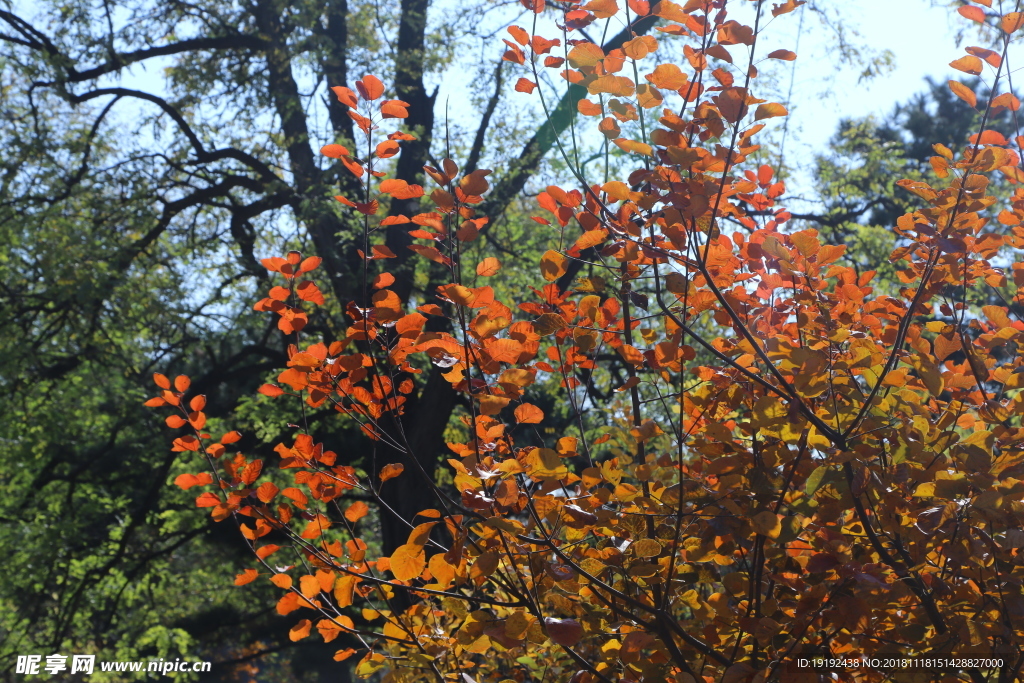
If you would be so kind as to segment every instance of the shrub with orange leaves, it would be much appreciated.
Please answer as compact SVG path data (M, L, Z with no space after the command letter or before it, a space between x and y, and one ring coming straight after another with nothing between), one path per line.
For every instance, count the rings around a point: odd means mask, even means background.
M299 280L319 263L294 252L263 263L284 278L255 308L280 315L279 328L292 339L286 369L260 393L314 408L328 406L361 426L370 453L395 455L361 474L304 431L276 450L294 485L280 490L257 460L233 451L234 431L217 441L204 431L203 397L188 397L188 379L155 376L162 393L149 404L177 408L168 425L188 430L172 447L202 456L206 471L177 477L178 486L206 488L196 500L219 520L234 519L258 563L235 579L240 586L265 576L283 591L276 610L294 617L289 636L341 642L337 660L357 656L356 675L394 681L755 681L884 680L907 667L929 680L1014 681L1024 665L1024 443L1023 265L1011 258L1024 244L1024 188L1003 208L988 191L990 173L1021 183L1019 152L984 123L993 107L1019 108L1019 99L994 87L979 132L962 152L936 145L935 184L901 181L921 204L897 222L898 297L874 293L873 277L843 265L844 245L825 244L777 204L786 188L770 166L755 163L762 121L787 114L785 108L752 95L766 6L757 0L752 27L726 17L725 0L593 2L548 8L537 0L523 3L533 14L558 13L559 37L511 26L504 59L524 69L515 90L540 98L543 67L584 91L574 108L636 164L626 178L597 183L565 156L576 178L540 193L538 224L551 235L551 249L539 260L538 288L506 302L472 278L494 277L503 265L495 258L467 264L464 247L489 228L477 211L489 189L488 170L463 173L451 158L426 169L434 189L386 178L378 161L396 155L408 134L378 130L408 110L373 76L334 91L368 139L364 158L334 144L321 150L363 181L364 195L336 199L363 216L364 295L346 306L350 323L342 339L328 343L302 337L308 307L324 303L315 283ZM411 452L401 417L421 375L433 372L451 385L465 404L464 439L446 444L454 484L440 486L421 466L436 454ZM432 492L437 504L406 520L409 539L382 558L368 553L367 502L406 477ZM386 263L396 255L375 240L379 226L408 224L414 252L448 270L451 280L413 310L392 289ZM987 1L959 13L990 28L998 49L971 48L951 66L971 74L990 66L997 84L1009 72L1008 49L1020 16L995 16ZM536 396L552 386L578 426L572 433L550 434ZM586 38L586 26L617 21L645 29L609 53ZM434 205L430 212L377 218L390 199L421 199ZM657 21L659 32L684 41L681 63L663 62L660 39L641 33ZM973 290L996 293L1003 305L971 306ZM788 0L769 11L776 18L804 4ZM973 105L977 96L955 81L952 91ZM778 49L766 58L792 60L794 53Z

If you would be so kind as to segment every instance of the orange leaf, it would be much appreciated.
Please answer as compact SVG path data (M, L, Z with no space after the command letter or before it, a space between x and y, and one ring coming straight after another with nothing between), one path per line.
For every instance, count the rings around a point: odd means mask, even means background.
M250 568L235 576L234 585L239 586L250 583L258 577L258 570Z
M320 583L315 576L309 575L301 576L299 581L300 591L304 597L311 598L317 595L321 590Z
M486 178L492 171L485 169L479 169L469 173L459 180L459 187L466 195L477 196L484 194L490 186Z
M423 187L417 185L411 185L405 181L400 179L389 179L382 182L379 187L379 191L385 194L389 194L397 199L411 199L420 197L424 195Z
M349 616L342 615L338 615L330 619L322 619L317 624L317 628L325 642L330 642L337 638L345 630L351 631L355 628L354 623ZM336 654L334 659L341 661Z
M1009 141L999 132L991 129L986 129L979 134L975 133L969 137L969 144L998 145L1004 146L1009 145Z
M408 108L410 105L406 102L399 100L387 100L381 103L380 111L384 119L401 118L408 118ZM410 137L400 139L416 139Z
M297 641L306 638L310 633L312 623L309 619L304 619L290 629L289 636L290 640Z
M731 87L723 90L721 94L717 97L713 98L719 110L724 118L731 123L735 123L745 116L747 111L747 107L746 102L747 92L745 88L735 87Z
M272 544L270 544L260 548L256 550L256 554L260 559L264 559L280 549L280 546Z
M652 149L650 145L637 141L622 138L618 138L613 141L615 145L624 151L638 154L646 156L650 156L652 153Z
M146 401L143 405L150 407L161 407L167 404L167 402L163 398L159 397L155 397Z
M496 274L500 271L501 265L500 261L494 257L487 257L476 265L476 272L479 276L486 277L492 276Z
M521 45L525 46L530 40L530 35L522 28L513 24L506 29L509 34Z
M354 175L358 178L364 174L364 168L357 162L349 157L342 157L341 159L344 166Z
M977 103L976 93L967 86L957 81L949 80L948 84L953 94L968 104L972 107L976 107Z
M758 106L755 112L755 121L761 120L767 118L787 115L788 113L787 109L782 105L777 103L766 103Z
M268 503L276 496L280 489L273 482L265 482L257 488L256 493L259 500L264 503Z
M339 102L349 107L354 108L358 106L358 101L354 92L349 88L342 86L335 86L330 88L335 94Z
M390 561L390 569L396 578L403 581L408 581L418 577L426 566L425 554L422 545L406 544L397 548L391 556Z
M356 501L345 510L344 515L349 522L354 523L369 513L369 507L364 501Z
M542 422L545 413L538 407L529 403L523 403L516 408L514 413L517 423L536 424Z
M400 150L400 146L397 142L388 140L380 143L376 146L375 153L380 158L389 158L398 154Z
M529 94L533 92L536 87L536 83L524 77L520 77L515 85L515 89L517 92L521 92Z
M567 260L565 256L558 252L553 250L549 250L542 256L541 263L541 272L544 279L550 282L556 280L567 272Z
M592 0L583 7L593 13L597 18L602 19L612 18L619 10L616 0Z
M376 77L372 75L365 75L361 81L357 81L357 88L361 96L365 99L372 101L377 99L383 95L384 89L383 83Z
M208 472L203 472L197 475L193 474L182 474L175 478L175 484L185 490L195 486L207 485L213 482L212 475ZM218 498L217 502L220 502Z
M298 274L309 272L317 268L321 264L323 259L317 256L311 256L303 259L299 265Z
M1000 54L992 50L975 46L965 48L966 52L980 58L994 67L997 68L1002 64L1002 58Z
M645 76L648 81L658 88L670 90L678 90L688 84L688 77L674 64L662 64L655 68L654 72Z
M308 502L308 497L300 489L293 487L288 487L282 490L282 495L294 501L296 505L304 509Z
M160 373L153 373L153 379L159 388L166 390L169 390L171 385L169 379L164 375Z
M350 156L349 150L345 147L339 144L329 144L321 148L321 154L330 158L340 158L344 156Z
M287 590L292 586L292 579L288 574L280 573L272 576L270 580L276 587Z
M348 648L346 649L337 651L332 658L336 661L344 661L349 658L356 653L356 650L352 648Z
M195 451L199 451L200 443L198 439L191 435L186 435L173 441L172 446L172 452Z
M1003 93L992 100L992 108L1001 107L1006 108L1012 111L1018 111L1021 106L1020 100L1011 93Z
M582 98L577 103L577 109L582 115L589 116L597 116L601 114L602 110L600 105L589 100L590 99Z
M196 507L202 508L209 507L214 507L221 504L220 498L215 494L211 492L205 492L196 498Z
M372 282L372 287L379 290L391 286L395 281L395 277L390 273L384 272L377 275Z
M958 8L958 13L965 18L981 23L985 23L985 13L980 7L966 5Z
M167 426L173 429L177 429L182 427L187 424L187 421L179 415L171 415L164 419Z
M174 383L175 389L179 392L183 392L187 391L190 386L190 380L188 376L180 375L175 378Z
M242 436L240 432L236 431L230 431L220 438L220 443L225 444L225 445L237 442L241 440Z
M381 471L379 476L381 481L383 482L398 476L404 471L404 465L400 463L392 463L384 466Z
M789 50L780 49L772 52L767 55L767 58L773 59L777 59L785 61L794 61L797 57L796 53Z
M319 305L325 305L325 299L316 284L310 281L303 281L297 286L296 291L300 299Z
M272 384L264 384L258 389L258 393L265 395L269 397L274 397L282 395L284 392L284 390L277 386Z
M983 68L981 60L977 57L969 55L955 60L948 65L957 70L973 75L981 75Z
M1004 32L1008 34L1015 32L1024 24L1024 13L1018 12L1011 12L1001 18L1001 27Z

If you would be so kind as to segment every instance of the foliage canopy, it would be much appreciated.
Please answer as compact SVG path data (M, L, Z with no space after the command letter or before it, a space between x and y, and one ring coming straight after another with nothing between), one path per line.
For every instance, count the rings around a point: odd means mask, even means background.
M282 591L276 611L297 616L289 636L342 642L336 660L359 654L356 675L393 681L444 680L707 681L825 680L830 674L795 666L797 656L866 657L938 655L966 662L928 673L943 680L1014 681L1024 663L1021 512L1024 486L1019 300L1024 267L1010 258L1024 238L1019 146L989 124L1000 110L1018 111L1019 100L999 88L1022 17L966 4L959 14L984 26L998 49L972 47L950 66L972 76L990 70L995 83L984 101L964 82L949 81L951 93L983 114L962 151L935 143L928 177L898 180L915 205L895 219L890 283L842 262L845 246L826 243L817 230L791 228L792 214L777 204L786 187L757 156L765 121L786 115L786 107L753 95L761 59L793 60L792 51L758 52L763 23L798 9L802 2L752 3L752 26L731 18L723 0L594 2L564 8L523 0L531 20L508 28L504 60L521 68L515 91L543 99L545 72L569 82L567 99L545 109L553 121L571 111L572 126L546 133L572 175L541 193L534 221L549 239L534 287L502 295L486 282L503 268L493 256L475 263L467 248L489 230L490 172L445 159L424 166L424 184L389 174L387 162L417 138L396 125L417 110L373 76L330 88L356 128L355 142L322 147L350 188L335 197L362 226L345 257L359 285L342 305L349 324L331 335L310 333L315 311L329 303L313 275L331 259L294 252L261 261L276 280L257 305L289 340L286 368L258 392L292 407L296 430L265 457L246 457L234 430L217 439L207 431L206 398L183 376L153 375L160 392L147 405L174 408L167 426L184 430L172 447L206 468L177 478L217 520L236 524L257 560L235 583L270 582ZM440 482L420 431L448 424L423 424L423 387L440 386L457 411L446 437L452 484ZM363 432L361 469L312 434L307 415L327 410ZM579 160L586 136L604 136L606 153L629 161L622 177L595 177ZM447 278L419 298L407 296L398 275L413 253ZM377 550L368 501L376 503L386 542ZM623 39L599 45L587 36L604 24ZM994 174L1013 189L1002 205L989 186ZM559 34L537 28L540 16L557 13ZM887 671L871 667L856 672L862 680L884 680ZM973 305L980 291L1000 304Z

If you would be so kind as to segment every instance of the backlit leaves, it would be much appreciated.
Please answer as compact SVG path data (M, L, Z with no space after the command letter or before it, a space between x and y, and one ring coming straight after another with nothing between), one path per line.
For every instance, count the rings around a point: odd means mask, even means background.
M384 466L381 470L379 476L381 482L384 482L399 476L404 470L404 465L400 463L392 463Z
M278 613L302 612L289 637L305 638L314 622L326 643L355 626L344 613L361 614L365 648L356 672L431 680L447 660L459 665L441 675L510 680L537 677L540 657L568 680L689 680L691 670L712 681L776 680L796 653L920 653L942 641L954 653L992 650L1020 640L1001 601L1020 594L1020 578L1011 571L1024 538L1016 534L1023 462L1018 442L1024 383L1024 325L1014 316L1024 275L1010 248L1024 248L1024 180L1011 139L995 125L975 133L966 152L936 144L931 175L894 180L917 208L895 220L891 261L873 270L850 266L847 249L780 206L788 188L757 143L766 119L787 115L785 106L756 98L756 71L741 55L760 38L749 28L698 2L656 4L665 40L679 41L679 62L639 32L601 49L579 31L620 14L622 3L598 1L559 9L569 58L546 64L555 39L510 26L504 59L526 67L514 89L533 90L532 68L554 68L590 96L566 103L620 167L577 166L537 194L531 229L543 237L546 250L529 273L487 255L489 171L462 172L452 158L425 167L430 193L373 165L400 152L396 139L369 138L363 191L382 195L377 202L338 201L364 228L355 253L363 292L337 307L337 326L312 315L328 304L297 251L263 261L277 280L255 308L289 322L285 369L259 391L299 414L335 415L351 428L337 453L293 421L270 457L250 458L205 434L205 398L160 374L151 405L167 409L176 452L191 460L174 480L180 487L208 486L195 501L219 520L234 518L278 591ZM443 386L456 412L431 426L438 450L418 450L416 418L432 382ZM973 75L1002 63L994 51L973 47L951 66ZM385 88L366 76L350 94L370 117ZM393 499L420 488L430 507L397 513ZM392 254L382 227L409 236L411 252ZM976 108L977 93L951 80L953 93ZM384 527L400 529L385 551L373 534ZM630 60L646 60L654 70L638 82ZM994 98L992 107L1020 108L1009 92ZM182 474L202 459L213 463L209 473ZM653 6L630 0L629 10L644 16ZM803 3L785 2L772 11L783 16ZM796 54L778 49L768 57L791 62Z
M969 87L959 82L950 80L948 84L952 93L972 107L977 107L977 96Z

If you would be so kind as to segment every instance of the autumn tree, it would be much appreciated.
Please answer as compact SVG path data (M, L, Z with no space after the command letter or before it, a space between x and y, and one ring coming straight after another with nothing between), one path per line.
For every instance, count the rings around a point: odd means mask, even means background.
M786 187L759 158L758 135L787 108L755 97L763 61L796 59L792 51L758 49L770 19L789 16L801 3L727 5L723 0L594 2L564 6L526 0L533 16L506 31L504 59L519 68L515 89L556 116L548 83L567 80L576 123L554 141L571 176L540 193L535 223L551 239L534 286L503 302L486 282L504 267L499 259L467 260L467 247L488 230L488 199L504 182L449 158L425 166L425 186L381 171L412 137L395 124L415 110L374 76L331 88L362 136L358 145L327 144L320 152L345 167L355 190L334 197L363 223L353 274L363 286L345 305L349 326L334 340L308 333L308 321L327 300L317 282L331 282L328 257L290 253L262 261L277 281L256 304L289 339L287 368L258 391L291 408L297 430L266 460L240 453L237 431L214 437L206 427L206 397L191 390L188 377L154 376L160 391L147 405L172 408L167 425L184 430L172 446L197 466L176 480L219 520L236 526L253 551L254 566L235 577L238 585L269 581L282 591L276 611L291 618L290 638L341 642L337 660L357 655L356 675L397 680L743 681L883 680L895 674L889 664L817 669L797 664L799 658L918 658L928 680L1015 681L1022 667L1022 494L1020 322L1012 312L1024 270L1011 256L1022 246L1024 211L1019 145L988 125L999 112L1021 106L1006 84L1020 12L998 13L986 1L958 9L992 44L968 49L951 67L992 82L986 100L961 81L949 81L952 94L981 112L979 128L960 150L936 142L930 164L938 181L900 180L917 205L894 221L893 283L839 263L846 247L824 242L778 204ZM424 375L466 407L446 429L450 486L429 468L406 412ZM365 433L370 466L358 471L308 432L303 416L327 408ZM439 266L448 277L423 299L408 303L396 289L404 259L387 239L398 229L407 237L405 250ZM597 144L631 165L620 178L594 178L578 160L585 144ZM379 507L383 526L404 529L404 543L377 553L368 502L344 498L355 491ZM389 491L424 490L433 502L408 514ZM974 307L968 292L995 291L1005 304ZM1004 203L989 192L990 176L1016 187ZM434 208L415 214L395 208L422 196ZM589 37L616 32L632 36L613 48ZM537 398L553 390L561 401L542 410ZM684 43L679 62L665 46L676 37ZM572 426L548 430L561 414Z
M473 65L487 85L469 101L480 117L448 123L430 85L481 39L476 20L490 12L485 2L466 5L458 16L432 9L426 0L384 6L371 2L260 2L251 3L37 2L0 7L0 62L3 72L0 179L0 416L3 500L0 504L1 631L0 670L12 670L17 653L86 649L117 658L208 654L223 665L293 644L276 642L245 596L210 592L206 601L190 600L245 549L234 536L188 513L189 496L164 487L188 465L160 448L159 422L138 404L153 368L172 366L193 376L193 388L211 397L211 421L226 419L270 440L291 421L248 400L266 372L286 362L286 342L246 303L268 280L257 256L282 247L313 248L325 259L323 289L340 310L324 308L306 332L334 336L344 305L363 291L357 251L363 224L321 198L358 192L358 182L338 160L314 154L323 144L364 142L346 109L326 87L349 80L348 71L370 65L394 84L394 96L409 103L403 125L412 135L388 172L412 184L424 181L422 166L447 145L463 152L468 163L512 163L499 190L489 194L489 214L507 216L486 242L522 248L533 239L516 219L518 197L570 119L516 122L505 114L510 92L500 87L512 66ZM423 376L402 416L433 470L457 397L447 383ZM394 228L386 241L403 262L392 267L403 305L447 279L405 248L407 234ZM333 421L321 430L346 445L341 462L362 466L363 438L357 427ZM416 486L386 492L390 504L408 514L430 503L429 493ZM402 545L407 533L385 520L384 546ZM389 211L418 213L422 198L394 201ZM630 37L613 33L606 38L610 50ZM306 426L324 425L323 414L313 414ZM513 150L495 141L521 139ZM642 34L653 21L632 27Z

